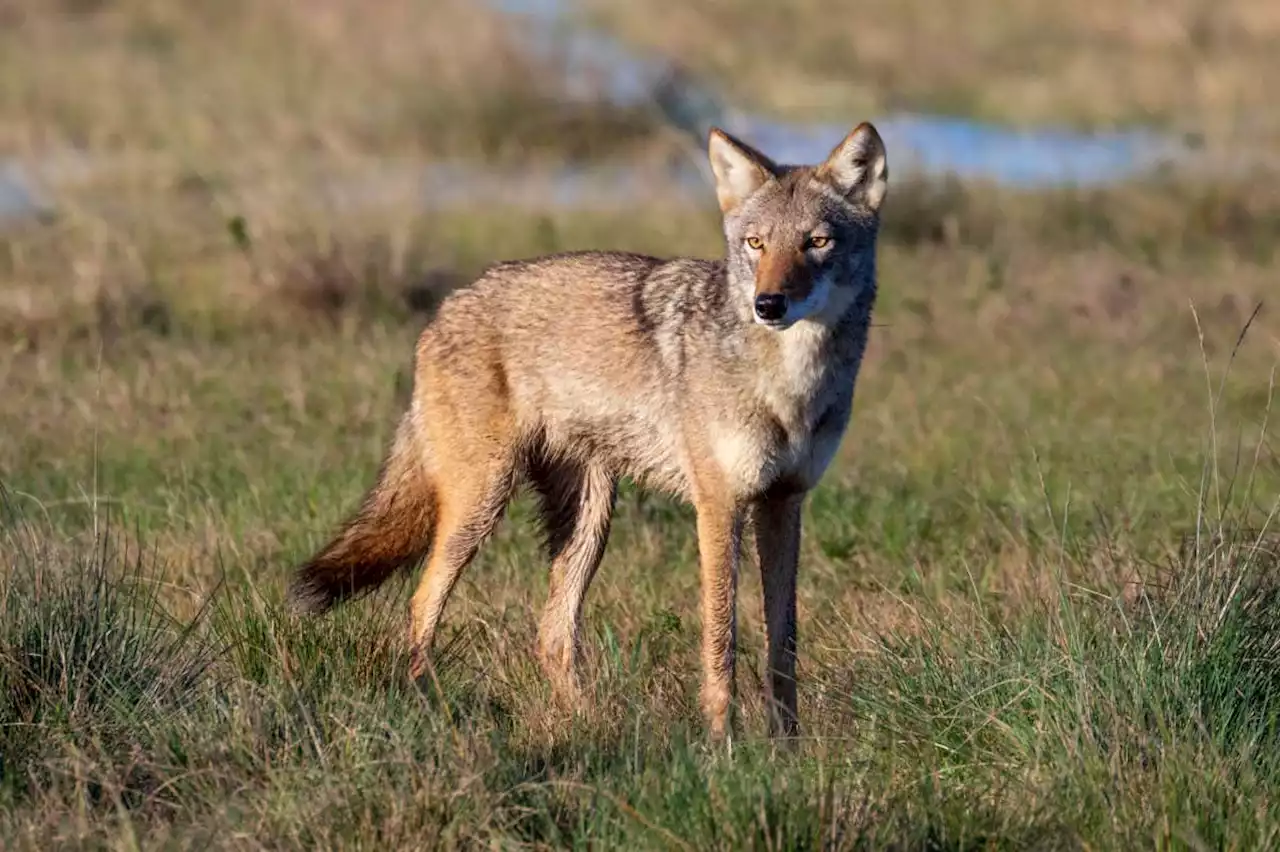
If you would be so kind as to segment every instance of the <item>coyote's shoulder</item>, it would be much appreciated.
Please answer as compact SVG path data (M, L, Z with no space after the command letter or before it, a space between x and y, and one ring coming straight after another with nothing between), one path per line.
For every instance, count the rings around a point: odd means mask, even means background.
M375 486L341 533L298 572L291 592L296 603L314 612L370 587L429 553L430 561L414 601L411 640L420 674L448 593L518 487L527 483L539 497L552 557L552 589L539 632L542 661L562 695L577 690L573 670L582 600L602 555L618 481L624 475L667 490L695 504L703 579L704 703L714 731L724 732L732 672L734 581L743 526L751 519L765 581L771 684L785 730L794 728L794 584L802 500L831 462L848 422L876 294L876 239L887 177L883 144L873 127L863 123L818 166L782 166L724 133L713 132L709 150L728 248L723 259L663 258L624 252L573 252L494 264L472 284L448 296L418 340L413 397Z

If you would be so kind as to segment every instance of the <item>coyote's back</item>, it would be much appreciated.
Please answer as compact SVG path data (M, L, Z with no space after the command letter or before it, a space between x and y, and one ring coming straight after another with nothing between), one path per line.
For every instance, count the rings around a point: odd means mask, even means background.
M579 694L575 666L583 598L605 548L618 480L625 475L690 500L696 508L702 579L704 707L714 733L726 733L732 688L737 566L743 529L750 521L764 578L773 730L795 732L794 617L801 502L827 469L847 425L876 293L875 248L887 176L883 144L873 127L863 123L819 166L782 166L719 130L712 132L709 149L728 246L723 260L664 259L619 252L578 252L496 264L470 286L447 297L417 343L413 397L373 488L338 535L294 574L290 598L303 611L318 612L430 557L413 601L410 633L413 675L423 674L439 618L457 578L497 523L516 488L526 482L538 497L552 561L551 589L539 630L539 656L558 696L572 700Z

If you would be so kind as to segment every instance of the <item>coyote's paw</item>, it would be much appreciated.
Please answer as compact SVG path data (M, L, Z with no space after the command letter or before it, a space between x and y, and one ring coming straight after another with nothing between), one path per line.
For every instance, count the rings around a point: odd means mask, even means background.
M408 674L411 680L415 681L419 680L429 673L430 665L429 655L425 648L419 647L414 647L410 653L408 670Z

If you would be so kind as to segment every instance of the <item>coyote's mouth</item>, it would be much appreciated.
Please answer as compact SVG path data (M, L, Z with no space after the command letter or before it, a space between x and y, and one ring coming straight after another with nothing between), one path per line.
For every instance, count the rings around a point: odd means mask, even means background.
M832 289L832 281L826 276L819 276L811 290L800 300L789 300L783 316L763 318L757 313L753 314L756 323L775 331L783 331L804 320L821 318L828 307Z

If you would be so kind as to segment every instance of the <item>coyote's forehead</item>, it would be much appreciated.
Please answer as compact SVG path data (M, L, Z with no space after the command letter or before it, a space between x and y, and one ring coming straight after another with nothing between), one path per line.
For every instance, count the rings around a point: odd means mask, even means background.
M847 233L874 230L878 220L872 211L842 196L838 190L817 174L815 167L789 167L775 180L765 183L736 210L724 217L727 228L736 235L749 233L762 237L799 238L824 229Z
M878 226L878 212L887 190L888 170L883 141L874 127L864 121L839 143L821 165L780 165L760 151L716 128L709 134L708 153L726 230L733 242L743 238L757 255L768 248L767 232L784 237L804 234L813 246L813 231L825 228L839 232L831 235L844 251L858 246L847 242L850 232L874 233ZM827 246L829 241L818 235L816 248Z

